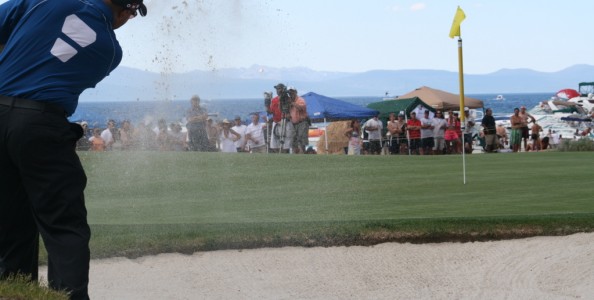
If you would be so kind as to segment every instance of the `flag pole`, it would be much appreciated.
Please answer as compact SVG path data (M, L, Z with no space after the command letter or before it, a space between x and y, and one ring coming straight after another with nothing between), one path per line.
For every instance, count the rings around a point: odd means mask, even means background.
M462 149L463 171L463 184L466 184L466 167L465 154L466 150L465 145L465 137L464 133L466 126L466 118L464 110L465 105L464 102L464 89L463 66L463 50L461 34L458 37L458 51L459 79L460 101L460 111L462 130L463 134L462 135Z
M465 106L464 103L464 92L463 69L463 51L461 33L460 26L462 22L466 17L464 12L458 5L450 31L449 37L453 38L458 35L458 55L459 77L460 101L460 108L459 108L461 119L461 124L462 132L464 132L466 128L466 119L464 111ZM466 153L464 135L463 133L462 138L462 149L463 171L463 183L466 184L466 170L465 151Z

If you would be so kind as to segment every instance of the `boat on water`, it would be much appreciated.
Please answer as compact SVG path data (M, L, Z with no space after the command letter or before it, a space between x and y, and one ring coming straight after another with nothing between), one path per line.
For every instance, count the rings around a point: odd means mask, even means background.
M495 100L499 100L500 101L505 100L505 97L504 96L500 94L501 95L497 95L495 98Z
M580 107L584 110L586 114L590 114L594 113L594 82L581 82L578 86L578 94L580 95L571 98L567 101L575 104Z
M582 135L580 134L588 131L588 128L594 127L594 82L583 82L578 84L579 90L565 89L559 91L549 99L542 101L534 107L528 110L528 113L533 116L536 121L543 129L542 135L546 135L550 130L562 136L563 139L572 139L589 138L594 139L594 135L590 134ZM497 125L501 124L509 130L511 130L511 125L510 120L511 114L495 116ZM477 123L481 124L479 119Z
M396 100L398 99L398 96L391 96L390 97L389 92L385 92L385 94L383 98L382 99L383 101Z

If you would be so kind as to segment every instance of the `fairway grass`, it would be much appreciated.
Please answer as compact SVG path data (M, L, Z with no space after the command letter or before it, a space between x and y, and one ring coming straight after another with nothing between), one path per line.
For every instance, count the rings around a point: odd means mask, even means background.
M531 153L466 155L466 185L463 181L462 156L382 156L306 155L260 155L182 152L80 152L80 156L88 176L86 195L89 222L92 229L91 251L93 258L120 256L132 257L167 252L190 253L209 250L293 246L369 245L390 241L409 242L476 241L525 237L537 235L562 235L580 232L590 232L594 227L594 204L592 200L592 152L551 152Z

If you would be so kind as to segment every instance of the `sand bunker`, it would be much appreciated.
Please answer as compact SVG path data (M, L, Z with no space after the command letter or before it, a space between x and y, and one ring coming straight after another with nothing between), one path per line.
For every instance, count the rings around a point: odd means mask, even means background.
M384 299L541 299L588 298L594 295L594 232L561 237L536 237L528 239L470 243L412 244L387 243L371 247L289 248L201 252L192 255L168 254L132 259L119 258L91 261L90 294L92 299Z

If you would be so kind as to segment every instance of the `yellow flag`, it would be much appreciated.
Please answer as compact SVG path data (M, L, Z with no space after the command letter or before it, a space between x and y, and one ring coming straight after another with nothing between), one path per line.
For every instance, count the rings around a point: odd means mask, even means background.
M454 38L456 36L460 36L460 25L462 22L466 17L464 11L458 6L452 25L449 36L450 38Z

